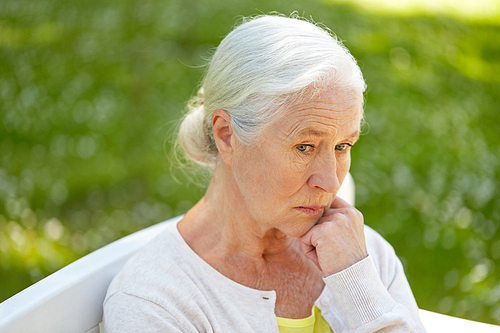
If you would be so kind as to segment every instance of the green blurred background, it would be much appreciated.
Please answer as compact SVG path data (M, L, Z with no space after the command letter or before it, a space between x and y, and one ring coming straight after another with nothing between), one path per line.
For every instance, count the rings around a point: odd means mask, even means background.
M420 308L491 323L500 323L500 114L500 4L486 0L483 12L446 6L428 11L423 7L392 8L363 1L312 1L136 0L0 0L0 301L80 257L127 234L185 212L203 195L203 187L190 185L180 169L172 166L172 133L188 99L196 93L206 59L240 16L277 11L288 14L294 11L324 23L337 33L359 62L367 82L365 132L353 151L352 173L357 183L357 207L364 213L366 222L391 241L403 262Z

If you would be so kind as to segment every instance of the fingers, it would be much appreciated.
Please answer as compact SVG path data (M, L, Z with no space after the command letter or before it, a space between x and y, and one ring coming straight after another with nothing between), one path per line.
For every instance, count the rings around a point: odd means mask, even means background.
M333 201L330 207L335 209L336 208L349 208L353 207L344 200L338 196L336 196Z
M356 210L356 209L341 198L337 196L336 196L333 201L329 208L325 209L323 216L328 216L332 215L336 213L343 213L350 209L352 209Z
M311 234L307 234L302 237L299 240L300 245L301 249L308 259L309 259L321 270L319 263L317 254L316 249L311 243Z
M333 201L330 207L326 209L321 220L317 223L319 224L323 223L323 219L339 213L344 215L351 216L354 214L358 220L360 220L363 224L363 216L361 212L341 198L336 196Z

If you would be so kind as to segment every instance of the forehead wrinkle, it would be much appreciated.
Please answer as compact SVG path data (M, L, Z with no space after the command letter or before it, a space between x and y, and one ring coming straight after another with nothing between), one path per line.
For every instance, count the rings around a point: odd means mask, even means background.
M354 110L351 108L341 108L334 110L330 108L324 107L318 107L317 105L313 107L309 106L305 106L301 108L296 109L289 113L290 116L299 117L305 117L310 120L317 118L318 123L321 123L326 120L327 124L332 121L341 121L349 119L351 114ZM321 121L322 117L325 120Z
M299 121L301 122L296 123L289 133L290 133L287 137L287 141L294 141L305 137L309 138L313 137L322 138L334 135L339 137L342 136L342 139L353 139L357 140L360 135L360 129L355 129L347 135L342 135L342 132L346 132L353 128L350 125L352 121L348 121L345 123L340 125L336 124L317 122L326 128L326 130L316 128L317 125L316 122L312 124L308 124L307 125L307 121ZM306 126L304 128L304 122L306 123ZM345 127L345 131L341 130Z
M339 112L344 112L354 107L357 107L360 103L358 97L354 97L346 100L335 99L328 101L311 101L307 103L296 105L297 107L296 111L301 111L313 109L328 111Z
M310 117L301 119L298 121L293 123L291 128L285 129L284 130L288 139L291 137L304 136L308 135L311 136L324 136L328 135L331 130L331 124L327 121L321 122L323 121L315 120L313 119L317 117L320 118L327 118L331 120L328 116L321 116L314 114L316 115L310 115ZM314 127L314 124L319 124L327 128L327 130L322 130ZM304 132L310 132L308 133L302 133Z

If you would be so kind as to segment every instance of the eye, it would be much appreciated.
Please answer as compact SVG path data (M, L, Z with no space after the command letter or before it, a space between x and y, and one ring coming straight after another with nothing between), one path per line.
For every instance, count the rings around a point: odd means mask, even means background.
M346 151L346 150L353 145L346 143L342 143L337 145L336 144L335 149L338 151L343 152L341 151Z
M313 148L313 146L311 145L307 145L303 144L305 145L299 145L295 148L299 151L302 152L308 152L312 150Z

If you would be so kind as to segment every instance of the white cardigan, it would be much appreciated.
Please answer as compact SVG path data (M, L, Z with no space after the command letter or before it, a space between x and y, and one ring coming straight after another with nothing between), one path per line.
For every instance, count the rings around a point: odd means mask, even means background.
M187 245L177 229L177 222L174 222L128 262L119 274L115 277L108 290L104 304L104 326L107 333L121 332L248 332L279 333L274 311L276 296L275 291L261 291L238 284L221 274L202 259ZM365 237L369 254L367 258L340 272L325 278L326 287L315 303L325 319L336 333L345 332L425 332L418 316L418 308L404 273L402 266L393 249L381 236L369 227L365 227Z

